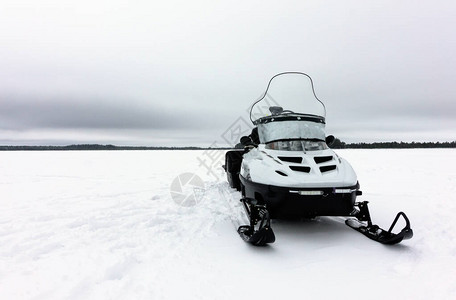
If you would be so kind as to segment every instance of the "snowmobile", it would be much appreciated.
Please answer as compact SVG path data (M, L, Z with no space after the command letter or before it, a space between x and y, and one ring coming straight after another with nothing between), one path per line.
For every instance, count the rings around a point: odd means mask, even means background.
M227 150L224 167L230 187L234 188L241 192L241 201L249 220L249 224L240 226L237 231L245 241L258 246L275 242L275 236L271 226L271 219L304 218L313 218L319 216L335 216L346 217L345 224L371 239L384 244L397 244L403 240L412 238L413 234L408 217L400 211L387 231L372 223L367 201L357 202L357 197L362 195L355 171L348 162L328 147L335 141L334 135L325 136L326 108L316 95L311 77L302 72L286 72L275 75L271 78L263 95L250 108L250 119L253 124L252 133L248 136L243 136L240 141L241 149ZM401 216L405 222L404 228L399 233L393 233L393 229Z

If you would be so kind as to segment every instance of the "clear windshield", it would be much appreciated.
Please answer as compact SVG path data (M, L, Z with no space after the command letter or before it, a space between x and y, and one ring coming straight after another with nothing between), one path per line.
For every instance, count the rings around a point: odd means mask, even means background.
M328 149L328 147L324 141L297 140L291 140L289 141L279 141L267 143L265 147L267 149L285 151L318 151Z
M316 97L313 86L312 79L306 73L292 72L276 74L270 81L264 95L256 102L253 105L250 112L250 117L252 122L261 118L272 115L269 108L274 106L281 107L283 110L282 114L290 114L292 113L319 116L325 118L326 112L324 104Z

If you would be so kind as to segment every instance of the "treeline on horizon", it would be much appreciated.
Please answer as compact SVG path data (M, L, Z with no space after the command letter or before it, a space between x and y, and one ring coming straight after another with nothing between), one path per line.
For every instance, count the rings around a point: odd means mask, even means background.
M77 151L86 150L203 150L216 149L223 150L232 149L229 147L214 148L208 147L195 147L191 146L185 147L160 147L138 146L121 146L94 144L75 144L77 145L57 146L0 146L0 151L64 151L79 150ZM399 149L422 148L456 148L456 141L450 142L386 142L364 143L346 143L336 139L331 146L332 149Z
M187 146L189 147L164 147L134 146L118 146L112 145L90 144L74 144L76 145L58 146L0 146L0 151L18 151L22 150L33 151L53 151L55 150L62 151L69 150L67 151L76 150L201 150L210 149L210 148ZM228 148L219 148L222 149L230 149Z
M336 139L331 147L333 149L400 149L423 148L456 148L456 141L448 142L385 142L363 143L348 143L343 142L338 139Z

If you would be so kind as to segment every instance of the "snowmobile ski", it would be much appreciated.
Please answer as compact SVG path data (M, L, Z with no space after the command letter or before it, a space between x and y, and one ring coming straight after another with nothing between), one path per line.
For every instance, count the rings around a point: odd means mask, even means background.
M367 237L375 241L379 242L383 244L391 245L399 243L405 239L409 239L413 237L413 231L410 226L410 222L408 218L405 213L401 212L398 213L388 231L381 228L377 225L372 224L367 204L369 202L366 201L357 203L354 204L360 208L354 215L358 220L351 218L345 221L346 225L352 228L361 233ZM404 219L406 224L402 230L397 234L392 232L396 224L400 217Z
M243 198L240 200L243 204L250 221L250 225L243 225L238 228L238 232L243 240L256 246L263 246L269 243L273 243L275 240L275 236L273 231L270 225L270 220L269 213L265 205L259 205L255 199L247 198Z

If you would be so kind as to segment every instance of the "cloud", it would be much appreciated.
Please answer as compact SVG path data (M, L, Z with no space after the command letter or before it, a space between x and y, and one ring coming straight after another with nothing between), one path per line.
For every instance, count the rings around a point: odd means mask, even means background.
M164 129L194 129L203 128L210 121L215 122L217 118L206 115L203 119L197 112L180 109L172 110L155 105L139 105L133 101L126 100L122 102L118 101L108 102L104 100L81 101L80 99L50 100L35 99L31 100L18 99L14 97L3 97L9 100L1 102L0 119L0 128L13 130L38 129Z
M359 1L321 3L317 1L264 1L260 4L255 2L201 1L138 2L134 5L123 1L85 0L73 3L50 0L42 2L5 0L0 11L0 34L2 41L0 54L0 140L52 141L56 143L75 130L87 133L90 137L73 135L77 141L91 140L131 142L151 139L143 131L150 131L162 143L178 143L186 137L209 143L237 118L245 115L246 108L263 92L270 77L279 72L293 70L307 72L314 80L317 94L328 107L328 129L357 140L378 136L381 131L397 139L405 139L411 136L427 139L437 136L453 139L454 117L456 113L455 89L456 73L453 5L441 0L416 5L409 1L401 2L389 0L377 2Z

